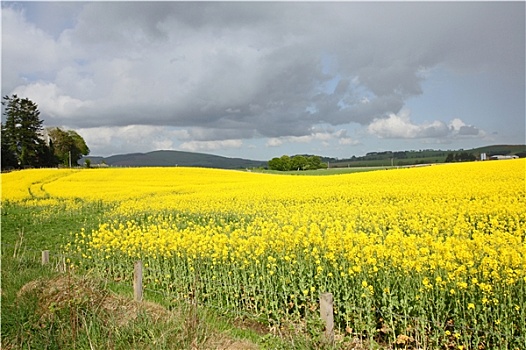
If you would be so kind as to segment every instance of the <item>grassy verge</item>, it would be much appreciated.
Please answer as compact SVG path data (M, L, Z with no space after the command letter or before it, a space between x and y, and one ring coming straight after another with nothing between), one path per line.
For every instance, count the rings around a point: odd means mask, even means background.
M171 311L158 304L150 301L136 302L131 298L115 293L108 289L105 281L97 277L54 273L51 269L39 266L36 262L27 263L24 258L7 259L3 267L8 269L3 277L4 283L3 289L2 322L2 348L9 349L37 348L42 349L204 349L227 348L235 344L244 344L238 348L257 349L257 345L245 340L240 340L217 331L212 323L203 318L203 312L191 305L181 305ZM11 273L17 268L22 274Z

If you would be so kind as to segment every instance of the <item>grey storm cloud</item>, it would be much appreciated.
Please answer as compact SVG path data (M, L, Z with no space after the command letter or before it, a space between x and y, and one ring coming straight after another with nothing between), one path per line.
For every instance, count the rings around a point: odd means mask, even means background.
M497 72L514 82L524 78L524 3L516 2L374 3L188 2L84 2L68 10L71 15L63 30L57 29L56 18L32 18L37 26L33 31L20 32L21 25L10 11L18 11L3 3L3 38L2 90L25 92L40 99L42 112L55 123L83 128L107 126L143 125L199 128L207 132L195 132L196 140L214 140L259 137L300 136L310 134L313 127L322 123L335 126L352 123L366 126L400 112L408 98L421 95L426 70L441 65L460 72L482 69ZM38 64L21 58L37 49L41 57L34 58ZM476 132L467 126L459 129L459 134L471 134ZM441 134L443 128L429 128L429 134ZM17 43L28 38L28 47L15 47Z

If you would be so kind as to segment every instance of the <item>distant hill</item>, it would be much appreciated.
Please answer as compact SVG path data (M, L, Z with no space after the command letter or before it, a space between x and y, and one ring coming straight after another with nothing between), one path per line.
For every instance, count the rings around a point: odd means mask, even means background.
M369 152L364 156L354 157L347 159L337 159L330 160L330 167L334 168L349 167L386 166L392 165L397 166L438 163L444 163L449 154L463 153L472 154L476 159L480 159L480 153L486 153L487 157L495 155L516 155L522 158L526 157L526 145L492 145L473 149L447 150L439 150L427 149L423 150L397 151Z
M516 155L522 158L526 157L526 145L491 145L493 146L488 146L476 148L471 150L467 150L468 152L477 153L486 153L488 157L495 155Z
M87 156L80 160L78 164L84 164L86 159L90 159L91 165L104 164L114 167L172 167L177 166L200 167L226 169L239 169L259 167L267 166L267 162L235 158L231 158L207 154L190 152L174 151L154 151L147 153L136 153L110 156L108 157L97 157Z

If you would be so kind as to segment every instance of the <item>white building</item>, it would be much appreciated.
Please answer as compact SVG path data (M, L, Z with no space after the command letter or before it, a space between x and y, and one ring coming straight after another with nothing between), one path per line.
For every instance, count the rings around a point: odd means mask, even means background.
M511 159L515 159L519 158L518 156L514 155L495 155L490 157L490 160L500 160Z

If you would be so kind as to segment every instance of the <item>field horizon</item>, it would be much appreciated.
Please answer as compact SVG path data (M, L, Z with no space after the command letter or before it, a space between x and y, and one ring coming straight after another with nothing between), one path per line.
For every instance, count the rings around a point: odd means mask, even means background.
M239 169L265 167L268 160L257 160L225 157L213 154L167 150L159 150L150 152L142 153L119 154L106 157L96 156L86 156L79 161L79 165L84 165L86 159L90 160L93 165L105 164L111 166L133 167L138 166L164 166L168 167L179 166L191 166L227 169ZM351 156L347 158L337 158L319 155L323 162L331 162L333 167L366 166L413 165L425 162L434 163L443 163L449 153L459 153L463 152L472 153L479 157L481 153L485 153L489 156L499 154L521 154L523 158L526 154L526 145L489 145L466 150L462 149L454 150L419 150L391 151L371 152L362 156ZM312 156L306 154L299 155Z

